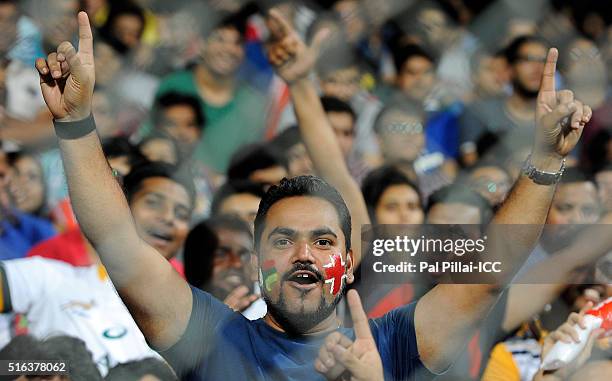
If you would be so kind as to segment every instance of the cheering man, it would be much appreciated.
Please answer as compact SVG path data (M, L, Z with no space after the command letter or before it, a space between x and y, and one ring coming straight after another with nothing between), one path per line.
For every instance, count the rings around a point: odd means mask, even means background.
M260 265L260 281L268 312L264 318L251 322L204 292L190 288L155 249L139 238L125 198L103 155L91 112L91 101L94 85L93 41L87 14L78 14L79 32L78 52L69 42L61 43L55 52L37 62L44 99L53 115L73 207L83 230L100 255L115 286L150 344L159 350L179 373L190 372L193 380L333 379L344 372L343 363L325 349L339 345L364 362L373 350L360 324L357 332L340 326L335 309L347 284L353 282L353 270L358 257L351 249L351 217L348 209L337 191L319 178L306 176L284 181L270 189L261 201L255 222L254 241ZM438 285L417 302L395 310L369 324L387 379L403 380L428 379L448 368L503 291L499 284ZM589 107L575 100L569 91L555 92L554 75L558 52L552 48L548 54L537 105L537 130L532 154L525 171L497 215L494 223L515 223L530 224L516 244L520 257L511 259L518 262L527 255L539 236L559 177L549 174L561 170L563 158L576 144L592 113ZM299 124L328 123L315 90L307 78L316 59L316 49L326 36L316 36L312 48L307 47L274 9L270 14L271 41L269 47L269 57L277 72L289 85Z

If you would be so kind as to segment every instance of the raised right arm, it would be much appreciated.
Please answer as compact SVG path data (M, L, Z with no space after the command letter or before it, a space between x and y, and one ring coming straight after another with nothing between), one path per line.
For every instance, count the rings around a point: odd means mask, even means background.
M91 114L91 103L95 78L92 35L87 14L81 11L78 16L79 30L79 52L68 41L60 44L56 53L51 53L46 60L38 59L36 63L41 79L41 88L46 104L53 115L72 205L82 230L97 251L114 284L138 325L151 345L159 349L167 348L177 342L186 328L191 313L192 297L190 289L164 258L138 236L128 203L104 156Z
M367 207L359 186L350 173L329 121L326 115L314 85L308 78L317 58L319 47L326 36L326 31L321 31L315 36L310 47L306 46L293 29L276 10L271 10L269 16L269 26L273 42L269 47L268 55L271 63L276 69L277 74L283 78L288 84L300 131L305 146L313 162L316 171L322 178L339 191L351 213L352 223L352 232L351 237L355 266L361 262L361 226L370 223ZM287 63L285 55L293 54L292 59Z

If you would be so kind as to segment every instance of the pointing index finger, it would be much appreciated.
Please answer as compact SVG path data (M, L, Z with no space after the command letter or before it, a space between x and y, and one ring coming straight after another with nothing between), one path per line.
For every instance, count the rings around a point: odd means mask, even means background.
M373 339L372 335L366 314L364 310L359 296L356 290L349 290L347 297L350 311L352 319L355 332L356 339Z
M88 16L86 12L82 11L78 15L79 42L79 53L84 55L93 57L93 38L90 24Z
M558 56L558 50L555 48L550 48L547 55L546 61L543 72L540 88L540 93L545 92L555 92L555 79L556 67Z

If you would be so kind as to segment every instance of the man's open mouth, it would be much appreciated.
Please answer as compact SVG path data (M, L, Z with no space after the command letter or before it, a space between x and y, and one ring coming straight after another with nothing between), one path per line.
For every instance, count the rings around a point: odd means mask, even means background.
M291 274L286 280L295 284L293 285L299 288L313 288L323 281L316 273L309 271L304 270L300 270Z
M156 240L166 244L171 242L173 240L173 236L169 233L157 230L150 230L146 233L150 236Z

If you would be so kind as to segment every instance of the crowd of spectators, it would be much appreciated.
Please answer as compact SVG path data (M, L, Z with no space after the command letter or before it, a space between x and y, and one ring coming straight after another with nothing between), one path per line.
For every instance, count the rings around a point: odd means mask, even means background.
M557 89L568 88L594 111L579 143L567 158L565 171L556 189L541 240L453 366L435 380L532 381L537 374L546 337L589 302L596 304L612 296L612 230L594 236L580 225L606 225L612 217L612 3L596 0L375 0L176 0L0 0L0 349L0 359L69 360L72 380L171 380L177 377L147 341L110 279L95 249L80 229L72 207L50 112L43 99L34 60L52 53L62 41L78 42L77 11L87 11L94 32L95 84L92 109L105 156L124 191L140 238L159 252L190 285L207 292L253 321L267 314L254 244L256 216L267 191L287 177L317 175L338 189L356 222L361 211L353 199L363 199L370 224L488 224L511 190L532 147L538 94L549 47L559 48ZM320 134L299 124L289 87L268 61L267 42L272 30L266 21L269 8L277 9L305 42L321 45L311 78L333 134ZM423 296L432 285L370 283L364 268L350 287L359 291L366 315L374 319ZM612 341L604 337L594 344L590 359L566 377L571 380L609 380L612 375ZM353 230L353 245L360 245L361 233ZM331 143L338 155L320 151ZM546 283L537 278L545 272Z

